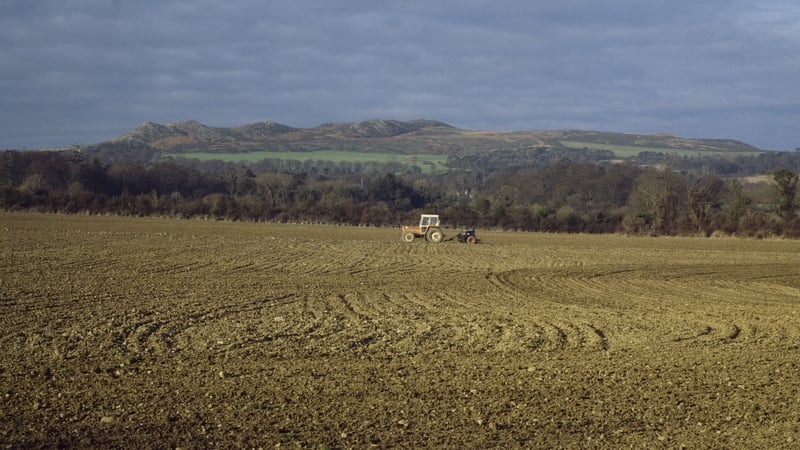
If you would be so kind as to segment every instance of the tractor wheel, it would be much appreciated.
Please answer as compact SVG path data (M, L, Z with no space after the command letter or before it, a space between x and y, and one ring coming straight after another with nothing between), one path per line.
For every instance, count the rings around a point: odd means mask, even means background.
M415 234L414 233L409 231L409 232L404 233L402 237L404 242L410 243L411 241L412 243L415 238Z
M474 236L469 236L466 240L467 243L472 244L476 244L477 242L477 238Z
M426 240L430 241L428 242L438 243L442 241L444 236L441 230L439 229L429 229L426 235Z

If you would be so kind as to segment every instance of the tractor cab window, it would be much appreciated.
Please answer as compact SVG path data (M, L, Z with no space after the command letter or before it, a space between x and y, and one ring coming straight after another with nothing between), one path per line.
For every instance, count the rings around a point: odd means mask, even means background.
M423 217L421 221L421 225L424 226L438 225L438 218L436 217Z

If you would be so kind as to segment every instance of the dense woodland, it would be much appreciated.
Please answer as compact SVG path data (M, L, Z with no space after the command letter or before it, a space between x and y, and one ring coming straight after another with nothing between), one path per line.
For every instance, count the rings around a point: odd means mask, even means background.
M684 158L642 153L636 160L617 163L602 162L608 155L589 151L545 152L533 149L526 156L506 154L499 164L474 157L453 158L446 174L400 165L367 165L345 162L268 160L248 165L219 162L157 160L151 152L21 151L0 151L0 209L81 214L107 214L231 220L326 223L389 227L416 221L420 212L439 213L447 227L468 227L531 231L711 236L717 234L757 237L777 236L800 237L796 195L800 162L797 153L773 152L738 159ZM744 177L758 174L768 174L755 184Z

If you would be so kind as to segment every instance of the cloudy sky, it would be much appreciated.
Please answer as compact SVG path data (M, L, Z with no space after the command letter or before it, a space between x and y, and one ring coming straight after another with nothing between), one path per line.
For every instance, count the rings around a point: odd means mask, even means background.
M683 136L738 139L765 149L785 150L800 147L800 3L795 0L514 0L0 0L0 148L35 148L95 143L113 138L146 121L163 123L194 119L210 126L233 126L269 120L296 127L311 127L327 122L352 122L376 118L405 120L428 117L468 129L515 130L577 129L644 133L667 132Z

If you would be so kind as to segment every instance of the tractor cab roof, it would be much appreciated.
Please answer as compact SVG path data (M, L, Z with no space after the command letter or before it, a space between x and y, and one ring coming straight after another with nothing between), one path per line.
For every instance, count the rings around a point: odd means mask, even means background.
M422 214L420 220L420 226L435 226L439 225L439 218L438 214Z

